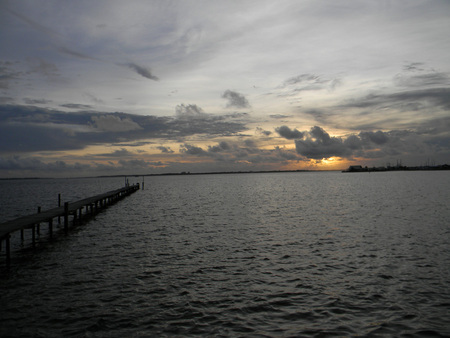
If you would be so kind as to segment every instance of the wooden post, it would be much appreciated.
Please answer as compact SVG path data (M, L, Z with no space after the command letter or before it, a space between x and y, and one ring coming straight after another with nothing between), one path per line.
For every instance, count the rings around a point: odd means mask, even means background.
M142 190L144 190L144 175L142 178Z
M35 233L36 231L34 223L32 226L32 244L34 248L35 246L35 237L36 237Z
M10 266L10 234L8 233L5 238L6 244L6 263L8 269Z
M37 234L40 235L40 225L38 222L37 227ZM37 212L40 213L41 213L41 208L39 205Z
M64 228L67 233L68 229L68 224L69 220L68 222L69 210L69 204L70 203L66 202L64 204Z
M61 195L59 192L58 197L58 207L61 207ZM58 216L58 224L61 224L60 216Z
M50 239L54 238L53 237L53 219L50 219L49 222L49 231Z

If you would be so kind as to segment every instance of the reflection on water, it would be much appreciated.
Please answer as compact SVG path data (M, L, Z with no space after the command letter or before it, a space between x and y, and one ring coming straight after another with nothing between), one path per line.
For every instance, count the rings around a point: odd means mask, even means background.
M450 311L449 224L450 177L447 172L367 173L348 174L330 173L288 173L147 177L144 190L136 193L96 216L94 220L55 240L39 246L37 255L31 255L29 250L17 250L12 254L22 263L0 279L2 290L0 316L2 320L0 335L75 336L180 336L201 335L236 336L405 335L450 335L450 328L447 319Z

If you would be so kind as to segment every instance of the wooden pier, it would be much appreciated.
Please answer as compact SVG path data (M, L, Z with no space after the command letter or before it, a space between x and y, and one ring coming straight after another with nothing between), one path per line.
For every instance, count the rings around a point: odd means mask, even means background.
M33 246L35 243L36 233L39 229L41 223L48 223L49 229L49 237L52 238L53 234L53 222L55 218L59 219L63 218L64 230L67 232L69 228L69 216L73 217L73 223L83 216L83 209L85 209L84 215L92 215L98 212L102 209L131 194L139 189L139 184L135 184L119 189L101 194L74 202L67 202L62 206L45 211L41 211L35 214L25 216L5 222L0 224L0 253L2 250L3 242L5 242L6 258L6 266L10 267L11 253L10 237L12 233L20 231L22 241L24 238L24 229L32 229L32 238Z

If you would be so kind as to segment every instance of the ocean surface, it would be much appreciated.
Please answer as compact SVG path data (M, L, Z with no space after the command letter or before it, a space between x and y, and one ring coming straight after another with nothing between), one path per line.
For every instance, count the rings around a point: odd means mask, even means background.
M0 337L185 337L189 336L296 337L402 336L409 337L450 337L450 172L413 172L348 173L328 172L195 175L145 177L145 188L106 209L65 235L62 231L50 241L43 226L36 247L31 247L31 233L26 232L23 244L17 232L12 237L12 267L6 271L4 245L0 254ZM56 207L60 192L64 201L75 200L123 187L124 178L92 178L84 179L0 180L0 222L36 211L38 205L44 209ZM142 177L129 177L130 183L142 183Z

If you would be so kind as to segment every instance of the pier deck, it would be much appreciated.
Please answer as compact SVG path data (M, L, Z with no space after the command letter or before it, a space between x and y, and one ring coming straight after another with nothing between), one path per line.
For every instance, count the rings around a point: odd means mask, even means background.
M33 233L33 245L35 238L35 228L41 223L49 223L49 235L52 236L52 227L54 219L63 217L64 221L64 228L67 232L69 224L69 215L73 216L74 220L82 216L82 211L86 206L86 213L94 213L100 209L105 207L131 194L139 189L139 184L136 184L80 200L73 202L66 202L63 206L47 210L37 213L17 218L0 224L0 244L6 241L6 253L7 267L10 263L10 237L12 233L20 230L23 239L23 230L28 229L32 229ZM0 247L1 252L1 244Z

